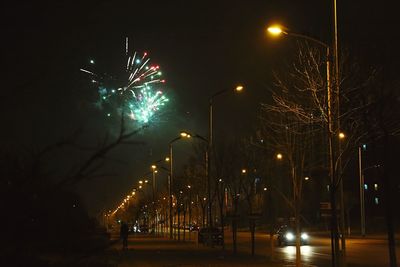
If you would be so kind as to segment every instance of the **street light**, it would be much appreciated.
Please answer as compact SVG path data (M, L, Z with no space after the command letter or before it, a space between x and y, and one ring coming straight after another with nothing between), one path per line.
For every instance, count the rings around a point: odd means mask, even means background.
M274 36L278 36L283 33L285 33L280 25L273 25L269 27L268 26L267 30L270 34Z
M328 142L329 166L330 170L331 184L330 197L332 218L331 219L331 239L332 261L332 265L336 267L336 255L339 250L338 241L337 221L336 206L336 184L334 163L333 152L333 125L332 108L331 75L332 77L331 68L331 61L330 46L323 42L319 40L306 35L301 34L297 33L291 32L287 29L279 25L274 25L267 28L268 33L274 36L279 36L283 34L285 35L292 36L310 41L319 45L326 49L326 72L327 94L327 114ZM344 236L342 233L342 246L344 252L345 244L344 240Z
M276 157L278 160L282 160L283 156L281 153L278 153L276 156Z
M173 181L173 143L183 138L188 138L192 137L186 132L181 132L179 136L173 139L169 142L169 152L168 161L166 157L166 162L169 162L169 177L168 181L169 201L169 210L170 230L170 239L174 238L173 237L173 226L172 228L173 220L172 212L173 206L173 197L172 193Z
M211 194L211 154L213 150L213 102L215 97L222 94L227 92L232 91L232 88L227 88L229 89L225 89L215 92L209 99L209 129L208 148L207 152L208 156L208 162L209 162L207 170L207 190L209 202L208 209L209 227L213 226L212 225L211 211L212 209ZM243 91L244 90L244 86L240 84L237 84L233 89L233 91L239 93Z

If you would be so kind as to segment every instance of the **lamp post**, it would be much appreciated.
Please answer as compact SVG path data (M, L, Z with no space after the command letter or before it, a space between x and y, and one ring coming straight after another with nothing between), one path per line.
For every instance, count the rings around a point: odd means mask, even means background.
M213 106L214 98L217 96L227 92L232 91L231 87L230 89L226 89L218 91L212 95L209 99L209 128L208 149L208 161L209 163L207 169L207 184L208 206L208 226L211 227L212 225L212 221L211 212L212 208L211 193L211 156L213 148ZM234 89L235 92L242 92L245 88L241 85L237 85Z
M152 196L154 221L154 232L156 235L157 223L157 214L155 198L156 192L156 180L157 166L153 164L152 166L151 164L152 174Z
M170 239L174 238L173 237L173 213L172 215L173 203L172 205L173 199L172 191L173 185L173 143L183 138L191 138L190 134L186 133L187 132L182 132L179 136L173 139L169 142L169 157L165 159L165 160L169 162L169 177L168 181L169 201L169 210L170 230Z
M169 157L165 157L165 159L161 159L154 162L151 166L153 177L153 193L154 191L153 197L153 201L155 201L155 196L157 193L157 188L156 175L158 172L158 170L163 170L167 172L169 175L169 169L164 167L165 166L156 165L162 161L169 162ZM164 225L164 229L166 228L165 223L166 225L166 221L164 217L163 223ZM158 224L159 228L161 227ZM156 211L157 213L157 210ZM161 215L160 216L161 218Z
M362 162L362 153L361 146L359 146L358 149L359 172L359 182L360 202L360 222L361 234L364 238L365 236L365 207L364 188L364 178Z
M331 236L332 266L337 266L338 263L336 255L337 255L339 251L338 238L337 222L336 205L336 179L334 158L333 143L333 127L332 104L331 75L332 77L331 66L331 61L330 46L323 42L319 40L306 35L290 32L286 29L284 29L277 25L267 28L267 31L271 34L277 36L282 34L299 38L307 40L317 44L325 48L326 52L326 67L327 101L327 117L328 139L329 170L330 176L330 190L331 216ZM343 238L344 241L344 237L342 234Z

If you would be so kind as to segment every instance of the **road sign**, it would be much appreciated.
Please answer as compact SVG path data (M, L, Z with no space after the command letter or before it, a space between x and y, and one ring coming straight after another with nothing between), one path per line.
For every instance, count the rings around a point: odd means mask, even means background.
M331 203L329 202L320 202L320 210L331 210Z

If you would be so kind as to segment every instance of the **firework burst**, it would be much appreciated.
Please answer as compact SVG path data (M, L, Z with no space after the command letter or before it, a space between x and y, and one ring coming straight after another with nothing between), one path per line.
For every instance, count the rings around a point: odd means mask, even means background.
M142 124L147 124L156 116L158 112L169 100L163 93L162 88L165 81L162 77L162 73L159 66L151 64L147 52L140 54L136 52L132 55L128 57L128 40L126 41L126 48L127 62L122 80L117 80L112 76L104 74L99 74L87 68L79 70L91 76L92 81L98 88L99 99L97 106L107 111L106 114L110 117L115 112L125 114L131 119ZM95 65L94 60L90 60L90 65Z

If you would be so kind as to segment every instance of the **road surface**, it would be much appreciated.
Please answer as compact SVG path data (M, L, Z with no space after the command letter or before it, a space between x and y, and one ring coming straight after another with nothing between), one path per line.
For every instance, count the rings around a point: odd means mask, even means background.
M116 243L105 252L85 259L82 266L111 266L126 267L137 266L150 267L161 266L165 267L218 266L268 266L272 267L283 266L294 266L295 256L295 246L274 247L274 258L271 260L271 250L268 235L257 232L256 238L255 257L251 256L250 237L249 232L238 232L238 255L232 255L232 248L231 233L226 231L226 250L222 251L221 247L212 248L197 244L195 235L191 234L191 240L182 241L170 240L166 237L157 237L147 234L130 235L128 249L123 251L121 242ZM352 238L347 240L348 254L348 267L383 267L389 266L388 259L387 245L383 236L370 238ZM316 266L321 267L330 266L330 239L326 236L316 236L311 234L310 245L301 247L303 266ZM400 249L397 245L397 258L400 259Z

